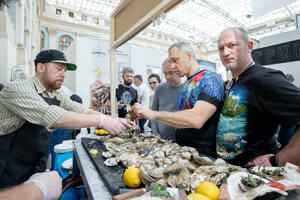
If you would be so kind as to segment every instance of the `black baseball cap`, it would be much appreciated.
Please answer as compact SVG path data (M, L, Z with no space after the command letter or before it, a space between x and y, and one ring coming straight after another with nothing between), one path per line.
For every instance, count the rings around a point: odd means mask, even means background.
M44 50L37 54L35 61L34 59L35 65L36 67L38 63L45 63L50 62L61 63L65 63L67 66L67 70L74 71L77 69L77 66L74 64L67 61L66 57L63 52L53 49L49 49L51 50Z

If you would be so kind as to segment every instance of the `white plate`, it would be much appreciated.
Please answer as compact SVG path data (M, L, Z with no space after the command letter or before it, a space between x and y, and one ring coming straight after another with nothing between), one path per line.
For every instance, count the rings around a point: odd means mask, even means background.
M71 158L66 160L62 163L62 167L65 169L69 169L67 170L72 169L73 161L73 159Z

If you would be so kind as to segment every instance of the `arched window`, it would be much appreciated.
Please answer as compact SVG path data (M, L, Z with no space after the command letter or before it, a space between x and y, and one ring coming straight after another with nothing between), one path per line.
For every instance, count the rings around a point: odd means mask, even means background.
M40 50L44 50L45 48L45 33L42 29L40 36Z
M63 35L59 37L59 50L63 51L67 49L72 42L73 40L73 38L67 35Z

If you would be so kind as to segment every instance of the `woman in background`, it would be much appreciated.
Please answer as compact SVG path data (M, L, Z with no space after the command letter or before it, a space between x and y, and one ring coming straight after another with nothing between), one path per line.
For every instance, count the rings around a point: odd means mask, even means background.
M153 73L149 75L148 79L148 83L151 90L150 91L150 96L149 107L152 108L152 103L155 91L158 86L161 82L160 76L157 74Z

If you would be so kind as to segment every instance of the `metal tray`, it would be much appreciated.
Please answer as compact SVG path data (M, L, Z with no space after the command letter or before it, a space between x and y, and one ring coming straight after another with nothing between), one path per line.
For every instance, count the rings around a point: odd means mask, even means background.
M87 152L92 161L96 167L96 168L100 175L104 183L112 195L115 195L126 192L132 190L127 188L126 187L123 181L123 173L126 168L126 166L121 162L118 163L118 165L112 167L108 167L104 165L104 161L107 159L102 156L102 152L107 150L106 149L104 145L101 141L100 141L96 139L88 138L83 138L82 137L81 142L84 148ZM95 156L91 155L89 151L89 150L93 148L98 150L98 154ZM90 141L95 140L95 142L92 148L90 148L87 146Z

